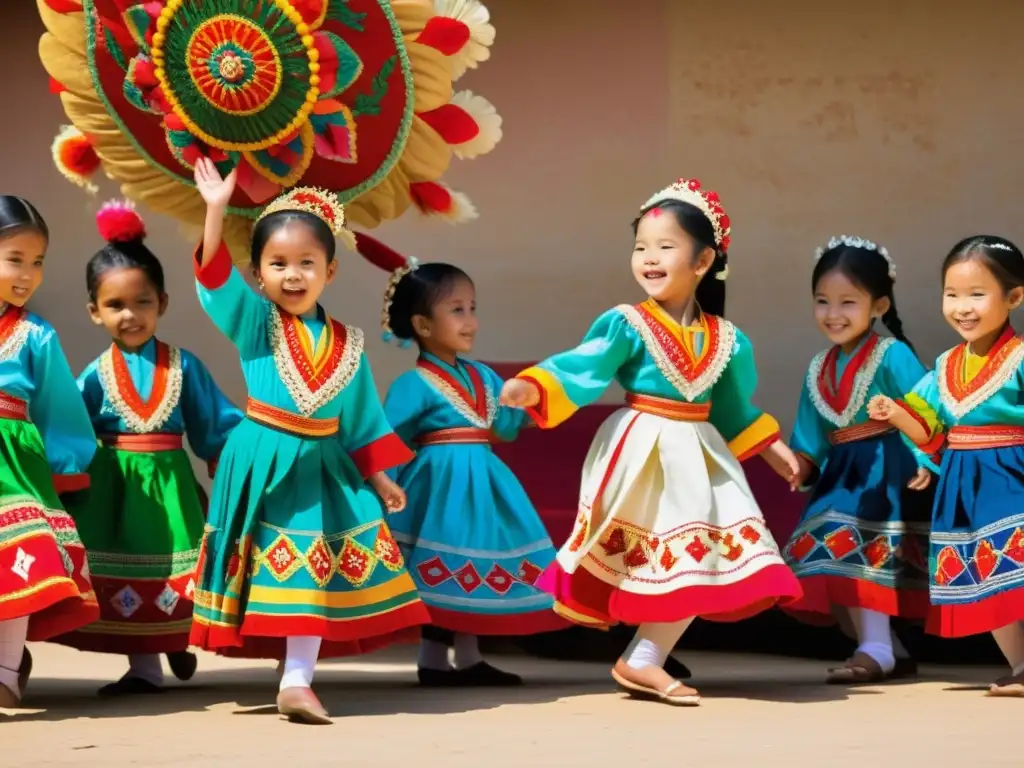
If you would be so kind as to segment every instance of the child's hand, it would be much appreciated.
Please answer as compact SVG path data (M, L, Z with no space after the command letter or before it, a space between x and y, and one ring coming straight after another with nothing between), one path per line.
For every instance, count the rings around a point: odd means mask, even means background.
M234 192L237 175L237 167L230 172L227 177L222 178L214 163L209 158L201 158L196 161L194 168L194 177L197 188L208 207L222 210L226 208Z
M869 418L879 421L889 421L895 412L897 407L893 399L883 395L877 395L869 401L867 408Z
M931 472L927 469L923 467L919 467L915 476L907 484L908 489L921 491L928 488L931 482Z
M385 474L382 472L373 475L368 478L369 483L381 498L384 502L388 512L393 513L401 511L405 508L407 499L404 490L393 481Z
M541 394L537 387L530 382L522 379L510 379L504 383L500 396L500 403L505 406L520 408L533 407L539 403Z
M796 455L798 466L798 470L794 477L790 480L790 486L792 491L796 491L807 485L808 480L817 468L805 457L800 455Z
M789 483L793 489L800 471L800 465L796 456L784 442L777 440L766 448L761 455L773 470Z

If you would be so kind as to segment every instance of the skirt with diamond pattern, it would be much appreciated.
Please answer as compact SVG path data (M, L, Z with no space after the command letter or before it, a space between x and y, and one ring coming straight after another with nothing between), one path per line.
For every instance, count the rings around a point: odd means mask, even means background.
M92 578L100 609L100 620L60 639L56 641L86 651L113 653L169 653L187 649L192 621L195 572L205 521L205 513L189 457L183 449L133 453L104 446L98 450L90 468L91 488L69 501L68 510L75 521L88 554Z
M29 616L28 640L47 640L97 620L99 612L90 581L85 552L72 519L64 510L55 489L38 430L29 422L0 419L0 621Z

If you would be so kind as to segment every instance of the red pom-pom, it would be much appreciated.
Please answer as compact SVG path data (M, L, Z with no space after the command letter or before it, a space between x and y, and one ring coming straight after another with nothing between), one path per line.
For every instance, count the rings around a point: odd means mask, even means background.
M133 205L128 201L112 201L102 206L96 217L97 226L99 233L104 240L111 243L120 243L144 240L146 233L145 224Z
M355 233L356 249L365 259L378 268L390 272L408 266L408 260L403 256L376 239L361 232Z

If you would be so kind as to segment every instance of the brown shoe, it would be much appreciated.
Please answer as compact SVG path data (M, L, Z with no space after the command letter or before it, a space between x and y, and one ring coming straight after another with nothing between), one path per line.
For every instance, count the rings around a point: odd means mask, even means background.
M293 686L281 690L277 697L277 705L279 712L293 722L301 722L309 724L332 724L329 715L311 689L304 687Z
M19 667L19 688L22 698L24 697L28 681L29 681L33 667L33 659L31 654L26 646L23 650L23 655L21 663Z
M20 707L21 703L21 699L9 688L5 684L0 684L0 709L16 709Z
M996 697L1024 697L1024 674L1019 675L1012 675L1000 678L991 686L986 695Z

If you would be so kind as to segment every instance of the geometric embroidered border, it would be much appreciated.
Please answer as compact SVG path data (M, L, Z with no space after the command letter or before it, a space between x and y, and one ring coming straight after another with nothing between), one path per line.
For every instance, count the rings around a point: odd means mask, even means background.
M471 594L484 584L497 595L505 595L517 583L532 587L544 570L526 558L519 563L515 575L497 563L492 563L484 574L467 558L464 563L456 568L449 567L439 554L417 565L416 570L423 583L430 588L435 588L452 579L467 594Z
M1010 589L1024 587L1024 515L1017 515L998 521L977 531L960 533L946 532L933 532L931 538L930 557L933 564L931 590L932 602L967 602Z

